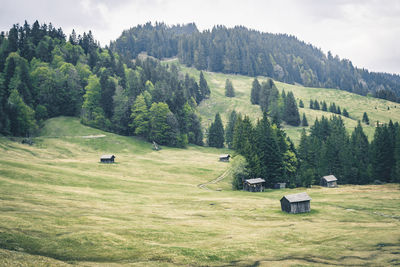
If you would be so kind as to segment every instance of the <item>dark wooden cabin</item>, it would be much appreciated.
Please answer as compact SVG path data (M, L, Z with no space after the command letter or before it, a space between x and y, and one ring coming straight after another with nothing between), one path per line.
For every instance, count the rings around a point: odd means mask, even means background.
M327 176L323 176L320 181L320 185L325 187L334 188L332 187L337 187L337 178L333 175L329 175Z
M311 199L306 192L302 192L304 193L300 193L283 196L281 200L280 199L281 205L281 209L286 212L296 214L294 213L299 213L310 212L310 201Z
M113 155L102 155L100 159L100 162L103 163L114 163L115 156Z
M243 190L251 192L260 192L264 191L265 185L265 180L260 178L255 178L251 179L248 179L244 181Z
M282 189L286 188L286 183L275 183L274 185L274 189Z
M224 155L220 155L219 160L220 161L225 162L229 162L229 160L231 156L228 154L222 154Z

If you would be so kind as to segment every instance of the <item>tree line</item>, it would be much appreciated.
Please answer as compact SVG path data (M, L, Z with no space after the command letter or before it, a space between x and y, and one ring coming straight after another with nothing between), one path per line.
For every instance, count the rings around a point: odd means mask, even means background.
M159 61L148 58L131 61L108 48L101 48L90 33L77 36L74 30L67 40L61 28L57 30L49 23L49 27L36 21L31 27L27 22L22 26L15 24L7 34L0 33L0 113L0 133L4 135L27 136L35 133L43 120L60 115L80 117L84 124L125 135L137 135L158 143L174 146L185 146L188 142L201 145L203 141L200 118L196 111L197 104L210 95L210 90L201 71L199 81L188 75L182 77L176 65L162 65Z
M340 106L333 102L330 103L329 108L325 101L320 101L310 99L309 104L309 108L312 109L316 110L320 110L328 112L328 111L335 114L342 115L349 118L351 116L345 108L341 109ZM300 100L301 102L299 103L300 107L303 107L304 109L304 105L302 101Z
M233 164L233 189L241 189L245 179L259 177L265 179L267 186L271 187L278 182L285 182L291 187L304 186L308 187L314 184L318 184L322 176L333 174L338 178L340 184L362 184L388 182L400 182L400 127L398 123L378 124L372 142L368 142L360 121L351 134L348 133L340 116L333 115L329 118L323 117L315 121L308 134L304 128L301 135L300 143L297 148L280 127L269 120L266 112L263 113L263 117L254 125L248 116L244 116L232 111L225 129L218 113L209 130L208 146L224 147L225 143L241 155Z
M284 34L277 34L265 33L238 26L231 28L223 26L215 26L210 30L199 32L195 24L168 26L163 23L147 23L126 30L116 41L111 43L112 48L127 57L134 58L141 52L146 52L151 55L160 58L177 56L181 62L189 66L193 66L200 70L207 70L216 72L235 73L251 76L267 76L286 83L298 83L308 86L316 87L335 88L363 95L371 94L376 97L398 102L400 95L400 75L370 72L368 70L354 67L351 61L334 56L329 51L326 55L320 49L299 40L295 37Z

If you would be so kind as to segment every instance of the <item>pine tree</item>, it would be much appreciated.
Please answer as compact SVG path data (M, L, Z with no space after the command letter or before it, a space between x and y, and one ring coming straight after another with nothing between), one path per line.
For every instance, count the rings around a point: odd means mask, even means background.
M314 105L313 105L315 110L319 110L320 108L319 102L316 100L314 101Z
M302 126L307 127L309 125L306 117L305 113L303 113L302 122Z
M368 116L366 112L364 112L363 115L362 122L363 122L368 125L370 124Z
M228 79L226 79L225 88L225 96L230 97L234 97L235 95L234 87L233 86L232 82Z
M299 126L300 124L300 116L298 111L297 104L294 97L293 93L290 91L285 98L284 109L284 113L283 117L287 124L294 126Z
M334 113L336 114L337 112L336 105L334 102L330 104L329 108L329 112Z
M267 117L266 113L264 113L263 117L257 124L255 131L255 141L253 144L253 150L258 159L258 165L253 174L257 177L261 177L265 179L267 186L272 187L274 183L278 182L282 179L284 167L283 160L283 156L279 146L276 134L273 129Z
M351 177L348 182L354 184L365 184L371 181L368 173L369 157L369 144L368 139L363 130L360 121L358 121L358 125L355 128L351 136L350 143L351 157L352 173Z
M251 94L251 103L254 104L259 104L259 102L261 86L256 77L253 81L252 85Z
M387 126L377 127L376 126L375 131L374 138L371 144L371 152L372 174L373 178L380 181L389 182L392 173L392 160L390 151L387 149L390 145L390 135Z
M205 78L204 79L204 75L202 71L200 73L200 77L199 84L200 90L204 98L208 98L210 95L210 89Z
M304 104L302 100L300 99L299 103L299 107L302 108L304 108Z
M218 112L215 116L215 120L214 121L211 125L208 132L208 138L207 142L210 147L215 147L220 148L224 147L224 129L221 118L219 113Z
M227 124L225 132L225 140L228 146L228 148L232 148L233 145L234 129L237 117L237 114L235 110L233 110L230 115L229 118L228 124Z
M314 109L314 101L310 99L309 106L310 109Z
M321 110L323 111L327 111L327 105L325 101L323 101L322 104Z
M349 114L347 110L345 109L347 108L344 108L342 114L344 115L342 116L349 117Z

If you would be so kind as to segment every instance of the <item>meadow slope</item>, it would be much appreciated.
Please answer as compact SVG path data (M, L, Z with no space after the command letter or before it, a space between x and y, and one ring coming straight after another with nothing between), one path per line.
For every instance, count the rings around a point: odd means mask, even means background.
M65 266L69 265L88 266L173 266L177 265L204 266L320 266L327 265L350 266L386 266L400 264L400 193L398 184L359 186L342 186L333 190L319 187L278 190L268 190L263 193L253 193L231 190L229 170L230 163L221 163L217 160L220 153L228 151L202 147L190 146L186 149L164 148L158 152L151 150L151 144L136 138L120 136L80 125L77 118L60 117L49 120L33 146L20 144L19 139L0 138L0 266ZM279 200L283 194L305 191L313 198L311 203L312 213L292 215L281 212ZM116 154L116 164L99 164L99 156L104 153ZM219 177L228 170L226 178L216 183L207 184L205 188L198 187Z
M292 91L297 101L302 100L305 106L304 108L299 108L300 116L305 112L309 125L312 126L316 118L329 117L333 115L333 113L310 109L309 104L310 99L321 101L325 101L329 105L332 101L341 107L341 109L346 108L350 115L350 118L341 116L348 130L352 131L357 124L358 120L362 120L363 113L367 111L371 124L369 125L363 124L364 131L371 141L373 135L376 121L387 123L390 119L400 122L400 104L382 99L359 95L336 89L316 88L305 87L298 85L293 85L275 81L276 85L280 91L284 90L287 92ZM213 120L216 113L219 112L225 125L228 120L230 112L234 109L239 112L250 116L254 121L262 115L259 106L250 104L250 96L252 84L254 77L239 75L208 72L203 72L211 90L211 94L210 98L201 102L198 108L200 114L203 120L203 126L208 127ZM200 72L194 68L187 67L179 63L177 59L164 60L165 64L177 64L183 73L188 73L198 79ZM284 129L295 143L299 141L302 127L294 127L283 124ZM235 89L236 96L232 98L225 97L225 82L228 77L231 80ZM260 82L268 79L265 77L257 77Z

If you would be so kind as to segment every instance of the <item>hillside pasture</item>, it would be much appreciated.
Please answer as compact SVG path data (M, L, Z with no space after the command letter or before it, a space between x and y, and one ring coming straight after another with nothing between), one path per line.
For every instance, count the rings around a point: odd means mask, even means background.
M350 266L386 266L400 264L400 193L398 184L358 186L342 186L332 189L318 187L277 190L255 193L231 190L230 163L218 162L218 155L232 151L193 146L184 149L164 148L160 151L152 151L150 143L136 138L120 136L80 125L78 119L64 117L48 120L41 136L34 139L34 146L21 144L19 139L0 138L0 266L67 266L71 264L81 266L174 266L178 265L201 266L320 266L327 265ZM279 200L283 195L305 191L312 197L310 213L293 215L281 212ZM104 153L116 155L116 164L100 164L99 157ZM96 138L82 138L85 136L103 136ZM224 179L213 182L223 174Z

